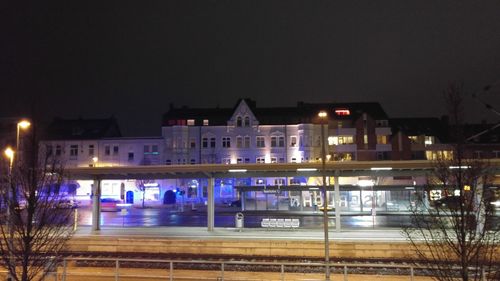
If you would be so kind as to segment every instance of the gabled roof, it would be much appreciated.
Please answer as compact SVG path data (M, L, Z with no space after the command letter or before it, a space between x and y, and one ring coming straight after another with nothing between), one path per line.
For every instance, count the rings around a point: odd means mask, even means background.
M122 136L117 122L114 116L106 119L69 119L55 118L48 127L47 132L47 139L65 139L69 140L74 139L97 139L118 137Z
M300 102L294 107L276 107L258 108L255 102L249 99L244 99L246 103L258 120L261 125L278 125L312 123L316 120L318 112L322 110L328 110L330 118L356 120L364 113L366 113L376 120L384 119L388 119L387 115L378 102L354 103L306 103ZM176 108L171 106L168 112L163 115L163 126L169 126L169 120L178 120L195 119L195 125L201 125L204 119L210 120L210 126L225 125L243 99L240 99L233 108L194 108L184 107ZM348 109L351 114L347 116L338 116L334 114L335 109Z

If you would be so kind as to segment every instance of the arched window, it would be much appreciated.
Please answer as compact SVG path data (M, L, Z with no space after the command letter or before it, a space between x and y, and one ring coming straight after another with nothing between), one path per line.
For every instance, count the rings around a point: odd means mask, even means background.
M237 127L241 127L242 125L242 118L239 116L238 115L236 125Z
M250 125L250 118L249 116L245 116L244 121L244 125L245 127L249 127Z

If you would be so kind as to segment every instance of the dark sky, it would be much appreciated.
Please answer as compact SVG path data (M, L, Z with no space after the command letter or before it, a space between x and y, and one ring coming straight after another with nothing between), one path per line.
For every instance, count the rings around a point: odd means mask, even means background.
M170 104L209 107L232 107L241 96L256 99L258 106L294 106L297 101L326 102L379 101L391 117L438 116L444 113L442 93L451 81L462 81L468 94L500 80L500 1L414 0L374 1L258 0L202 1L168 1L34 1L28 5L22 1L3 1L0 5L0 92L2 97L0 116L20 116L27 112L28 104L34 104L43 111L44 121L59 116L69 118L82 117L86 118L116 116L125 135L160 135L161 114L167 110ZM471 98L466 98L468 120L477 121L486 118L491 121L500 121L500 116L485 110ZM500 109L500 84L480 96L495 108Z

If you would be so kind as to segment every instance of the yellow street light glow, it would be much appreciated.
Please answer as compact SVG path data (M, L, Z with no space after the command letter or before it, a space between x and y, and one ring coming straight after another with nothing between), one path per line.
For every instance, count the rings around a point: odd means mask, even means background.
M318 113L318 117L323 118L327 117L328 115L326 111L321 111Z
M470 191L471 189L470 185L465 185L464 188L465 191Z
M25 120L21 120L17 125L21 128L24 129L28 129L26 128L30 127L31 123L29 121Z
M12 160L14 157L14 153L15 153L13 149L9 147L7 147L4 152L7 157Z
M93 157L92 160L95 164L98 160L98 157Z

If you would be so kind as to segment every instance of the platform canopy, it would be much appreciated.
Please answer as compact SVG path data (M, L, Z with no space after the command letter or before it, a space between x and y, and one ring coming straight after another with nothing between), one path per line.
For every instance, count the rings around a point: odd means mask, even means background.
M132 166L90 167L66 168L67 176L72 179L158 179L183 178L237 178L260 177L307 177L322 176L322 163L274 163L272 164L210 164L176 165ZM326 176L352 177L357 176L424 176L430 174L435 168L435 162L424 160L414 160L412 161L358 161L336 162L326 162L324 171ZM494 174L500 174L500 160L489 160L490 168Z

